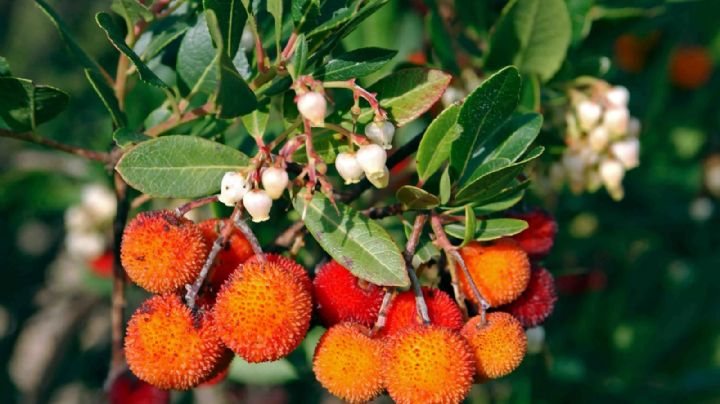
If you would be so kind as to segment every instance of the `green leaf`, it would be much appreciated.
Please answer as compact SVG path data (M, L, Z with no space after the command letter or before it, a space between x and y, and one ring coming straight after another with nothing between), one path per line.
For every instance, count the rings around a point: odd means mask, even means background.
M128 23L133 25L137 22L142 21L149 22L154 18L153 14L147 7L136 0L113 0L110 9L123 17Z
M291 7L291 16L293 20L295 26L297 31L301 27L310 19L312 19L313 15L318 14L320 10L320 0L292 0Z
M305 193L299 193L294 199L294 207L304 218L305 225L323 249L334 259L359 278L378 285L406 287L410 284L406 271L404 259L398 247L384 228L364 215L341 203L337 203L338 212L329 200L322 193L315 193L309 203L305 201Z
M527 164L541 155L545 149L541 146L538 146L529 152L522 161L509 164L509 160L505 159L492 160L480 166L463 185L455 196L454 203L459 204L466 202L477 202L482 199L495 194L504 188L521 173L523 169Z
M178 51L177 60L177 72L183 82L194 92L198 92L208 94L213 94L217 87L217 70L214 61L218 52L213 47L212 41L206 21L205 14L198 15L195 25L188 30L182 40Z
M280 44L282 33L282 27L283 5L283 0L267 0L267 9L268 13L272 15L274 20L274 33L276 45L276 49L278 50L278 54L281 51Z
M549 80L561 66L571 39L572 28L565 0L512 0L505 8L490 38L490 49L486 58L486 69L496 69L509 64L516 65L522 73L537 74L543 82Z
M452 145L450 162L451 166L451 176L456 180L461 178L478 142L481 142L493 133L511 114L517 106L521 82L520 74L515 67L509 66L494 74L484 82L467 97L460 110L457 121L463 129L462 133Z
M122 148L126 148L145 141L153 139L145 134L134 131L127 128L122 127L113 132L113 139L117 145Z
M237 171L249 164L249 158L239 151L219 143L192 136L176 136L161 137L141 143L122 156L116 168L125 181L137 190L152 196L178 198L194 198L215 193L219 190L222 177L227 171Z
M128 57L134 64L138 72L140 79L151 85L161 88L170 88L151 70L147 66L133 50L126 45L122 34L110 15L101 11L96 16L96 22L105 32L109 40L113 45L117 49Z
M110 114L114 126L119 127L124 127L127 123L127 119L125 114L120 109L118 101L112 88L108 86L103 76L95 70L89 69L83 69L87 79L93 88L103 104Z
M241 119L243 124L246 129L253 137L261 139L265 132L268 124L269 118L269 113L266 106L261 106L263 107L259 107L249 114L242 116Z
M419 176L422 181L426 180L434 174L450 156L452 144L462 133L462 127L456 123L461 108L459 104L452 104L444 110L430 123L423 136L419 145L416 157L417 171Z
M252 112L257 106L257 101L254 93L236 69L228 55L224 52L222 35L214 11L206 10L206 19L209 31L214 40L217 47L216 63L218 71L218 75L219 79L217 96L215 101L217 108L217 114L219 118L232 118Z
M435 11L428 13L426 25L431 44L431 48L439 60L442 68L455 73L459 71L456 60L456 56L452 37L446 28L439 11ZM434 10L437 8L433 6Z
M289 67L289 71L294 80L304 73L306 62L307 64L308 52L308 48L306 40L304 34L299 34L296 40L295 50L290 63Z
M31 80L12 77L0 77L0 118L12 129L19 131L33 130L41 123L51 120L66 108L70 97L64 92L53 87L42 85L34 85Z
M205 10L212 10L217 18L218 28L221 34L222 40L222 47L227 55L232 59L239 49L243 30L247 19L247 13L242 3L238 0L204 0L203 3Z
M580 43L586 37L590 30L593 18L591 11L595 3L595 0L567 0L567 6L572 28L572 43L576 45Z
M190 25L187 18L171 15L162 20L151 25L152 29L147 35L152 35L150 40L142 50L138 50L136 45L136 50L143 60L149 60L153 58L170 44L190 29Z
M439 193L441 204L446 204L450 200L452 191L452 184L449 172L449 166L446 167L442 174L441 174L439 186Z
M441 97L451 80L451 76L439 70L424 68L411 68L397 71L379 81L370 87L370 91L378 94L381 107L388 112L389 118L399 126L402 126L415 119L433 106ZM372 119L373 115L372 110L367 110L358 117L361 122L366 123Z
M528 149L538 135L542 126L543 120L542 114L534 113L529 114L520 115L510 120L499 130L495 134L492 138L483 144L483 150L473 158L483 161L487 161L499 158L505 158L512 162L518 160Z
M358 49L339 55L331 60L320 69L314 73L314 77L327 81L338 81L364 77L369 75L377 71L387 64L397 53L398 51L374 47Z
M337 133L337 132L322 128L312 128L312 141L315 151L325 163L332 164L335 160L337 154L336 151L341 144L342 136ZM305 164L308 162L306 149L304 144L293 153L291 160L299 164Z
M522 200L526 189L530 183L529 179L521 181L515 180L512 184L496 194L492 198L472 204L476 215L481 216L500 211L506 210L512 207Z
M468 243L473 240L477 223L477 219L471 205L467 204L469 205L465 205L465 230L461 247L465 246Z
M517 234L526 229L528 225L524 220L507 218L498 218L478 221L472 236L475 240L482 241L488 241ZM459 224L449 224L444 227L447 234L458 239L464 239L466 236L466 226Z
M438 197L420 188L408 185L406 185L397 190L396 196L397 200L404 204L407 208L412 210L417 209L431 209L438 206L441 203Z
M9 63L7 61L5 57L0 56L0 77L6 77L11 76L11 72Z
M536 75L524 75L520 96L519 105L518 109L522 112L540 112L541 106L541 91L540 82Z
M415 267L428 262L433 259L436 259L440 257L440 252L430 239L425 235L421 235L418 244L412 264ZM410 237L413 229L413 226L408 222L404 222L403 227L406 239Z

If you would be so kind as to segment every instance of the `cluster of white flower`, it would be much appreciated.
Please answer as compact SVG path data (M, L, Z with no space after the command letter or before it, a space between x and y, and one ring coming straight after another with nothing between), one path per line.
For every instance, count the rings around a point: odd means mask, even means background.
M72 206L65 211L65 225L67 232L65 239L65 246L68 253L71 257L87 261L96 258L104 253L108 246L110 225L116 211L116 201L113 192L104 186L97 184L91 184L82 189L80 203Z
M553 164L550 173L554 182L560 184L567 180L573 192L579 193L585 190L593 193L603 185L615 200L622 199L624 192L622 181L626 171L639 166L639 140L640 122L635 118L631 117L628 110L629 92L624 86L612 86L601 80L594 80L590 86L569 90L570 108L565 114L566 128L565 141L567 146L560 162Z
M351 184L359 182L364 175L376 188L383 188L387 186L389 182L389 171L386 165L387 157L386 149L391 149L395 130L395 126L390 122L386 120L372 122L365 127L365 135L372 143L360 146L357 152L343 152L338 154L335 161L336 168L341 177L345 180L345 184Z
M252 190L252 184L245 175L239 172L227 172L223 177L221 183L221 191L218 200L227 206L233 207L241 201L254 222L261 222L269 219L269 215L272 205L272 201L281 197L289 183L289 178L287 173L284 169L277 167L268 167L262 170L261 181L263 189L257 188Z

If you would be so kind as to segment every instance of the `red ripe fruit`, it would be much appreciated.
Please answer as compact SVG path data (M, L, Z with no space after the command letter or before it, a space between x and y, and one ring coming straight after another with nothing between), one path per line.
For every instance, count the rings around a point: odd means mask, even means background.
M334 260L322 266L318 271L313 282L313 292L317 305L319 316L326 327L330 327L340 322L354 321L369 327L374 326L384 294L382 288L358 278Z
M217 219L209 219L198 224L209 250L219 235L223 225L234 226L230 236L216 257L210 273L207 278L208 282L218 289L230 276L235 269L254 254L251 246L240 230L235 227L230 219L221 220Z
M109 390L109 404L116 404L139 403L146 404L165 404L170 402L170 391L160 389L139 379L129 371L125 371L116 377L112 383Z
M549 271L544 268L540 267L532 271L528 287L518 299L504 307L500 310L508 312L518 319L523 326L527 328L533 327L540 324L552 313L557 297L553 278Z
M312 293L312 282L307 272L304 267L295 261L279 254L271 253L266 253L265 257L268 262L275 263L279 265L288 272L292 273L308 292L308 293ZM248 259L246 263L255 262L260 262L260 260L255 254Z
M515 218L525 220L528 224L528 228L513 237L528 254L531 258L540 258L547 255L552 248L557 231L557 224L553 217L548 213L539 209L537 209L526 213L510 215Z
M186 284L193 282L199 273L207 256L208 250L201 232L193 222L175 215L167 210L141 212L126 227L122 238L121 261L128 276L132 281L148 291L160 294L174 291Z
M454 331L459 331L462 327L464 323L462 313L457 305L448 294L438 289L423 287L423 294L428 310L428 312L432 325L448 328ZM395 296L391 303L387 315L386 324L378 333L379 336L386 336L395 334L407 328L422 324L421 320L417 313L415 297L413 291L406 291Z
M133 315L128 323L125 344L126 357L130 370L139 378L159 388L185 390L196 386L208 378L218 367L226 350L215 333L212 314L204 312L193 313L181 300L179 296L172 294L155 296L144 302Z
M114 257L112 251L108 251L96 258L90 261L89 265L94 274L104 278L108 278L112 276Z

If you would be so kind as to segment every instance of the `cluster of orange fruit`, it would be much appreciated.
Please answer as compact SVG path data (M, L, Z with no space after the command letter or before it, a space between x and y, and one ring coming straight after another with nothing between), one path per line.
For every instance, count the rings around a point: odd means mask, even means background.
M224 222L213 219L197 224L166 211L140 213L126 228L120 257L130 280L156 295L144 302L129 321L124 349L130 370L140 379L162 389L187 389L222 377L235 353L249 362L273 361L288 355L301 343L310 325L313 309L327 330L316 347L312 368L319 382L333 394L350 402L366 402L386 390L396 402L461 402L473 383L501 377L513 371L523 360L527 343L523 328L538 325L551 313L556 298L551 274L530 262L547 253L552 245L556 229L553 219L539 211L521 215L531 225L523 234L484 244L473 242L460 249L475 285L493 309L486 314L466 318L458 305L444 290L423 286L422 293L428 309L430 325L423 324L416 311L416 298L411 290L393 295L381 326L378 317L386 289L358 278L334 260L321 266L311 281L304 267L281 255L265 254L265 260L253 254L251 246L236 228L217 257L195 308L188 307L181 298L181 288L195 280ZM468 279L460 275L460 283L468 298L477 304Z

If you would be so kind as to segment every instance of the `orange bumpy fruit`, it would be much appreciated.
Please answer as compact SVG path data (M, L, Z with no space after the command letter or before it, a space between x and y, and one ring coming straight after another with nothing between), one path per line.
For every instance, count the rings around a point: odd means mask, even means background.
M216 240L220 233L222 226L233 226L232 232L215 259L213 266L207 278L208 282L217 289L227 280L235 269L248 258L252 257L254 253L250 244L239 229L235 227L230 219L221 220L217 219L210 219L197 224L202 232L209 250Z
M508 305L502 307L501 310L506 311L516 317L521 324L525 327L534 327L542 323L553 311L557 296L552 275L544 268L541 267L533 270L527 289L522 294L519 298Z
M304 267L295 261L279 254L271 253L266 253L265 257L268 262L272 262L277 264L284 268L287 271L293 274L296 278L306 289L310 293L312 293L312 282L307 272ZM259 258L255 255L254 255L248 259L248 262L260 262Z
M472 242L463 247L459 251L467 266L471 276L482 295L488 302L493 307L508 303L516 299L526 289L530 276L530 265L528 257L524 250L512 239L506 238L497 241L492 244L485 246L477 242ZM458 268L459 279L464 292L474 303L478 303L462 270Z
M225 349L214 331L212 314L208 313L198 314L193 312L183 304L179 296L172 294L155 296L144 302L133 315L128 323L125 344L125 352L129 368L137 377L159 388L185 390L196 386L203 381L216 369Z
M223 381L228 377L230 365L235 356L233 352L229 349L225 348L224 352L222 354L220 359L213 370L210 373L202 382L199 386L211 386L219 383Z
M195 280L201 269L208 254L208 250L201 232L193 222L177 216L167 210L141 212L130 222L124 231L121 249L121 261L129 278L144 289L154 293L165 293L173 291Z
M428 310L429 317L433 325L448 328L455 331L459 331L462 327L464 322L462 313L457 305L448 294L438 289L423 287L423 294ZM406 291L394 297L388 310L386 322L385 326L379 331L379 336L385 336L395 334L406 328L421 324L421 320L417 313L415 297L413 291Z
M315 351L313 362L313 370L318 381L329 391L336 396L351 403L357 403L366 402L376 397L383 389L383 380L381 368L383 343L370 337L370 332L368 328L356 323L341 323L332 327L321 337Z
M218 335L229 348L249 362L260 362L276 360L289 354L299 345L308 330L312 309L311 296L295 276L276 263L247 262L235 271L221 289L217 296L214 310Z
M471 347L459 334L446 328L434 326L415 326L389 337L385 344L383 366L386 387L390 396L398 403L458 403L464 399L472 384L475 367Z
M482 380L498 378L509 374L519 366L525 355L527 347L527 338L521 325L512 315L502 312L493 312L486 315L486 323L481 326L481 316L476 316L470 319L462 329L461 334L471 345L474 353L477 375Z
M670 71L671 81L677 86L681 88L691 90L699 88L707 82L712 74L713 64L712 59L707 49L700 46L689 46L675 50L672 55L670 61Z
M335 261L331 261L322 266L318 271L313 282L313 294L315 298L319 315L324 324L329 327L340 322L353 321L371 327L375 323L384 294L382 288L358 278L344 267Z

